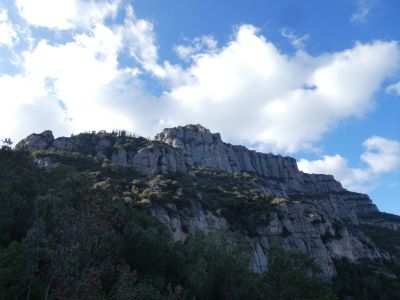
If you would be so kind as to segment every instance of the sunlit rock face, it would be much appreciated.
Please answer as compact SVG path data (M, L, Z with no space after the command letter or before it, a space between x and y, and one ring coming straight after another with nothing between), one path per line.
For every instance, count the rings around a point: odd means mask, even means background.
M295 159L291 157L284 157L280 155L267 154L254 151L242 146L233 145L222 142L221 138L219 133L212 133L207 129L199 125L186 125L188 126L165 129L160 133L155 136L155 140L160 141L182 151L185 157L185 162L188 167L195 165L201 165L210 167L230 173L241 172L251 172L261 176L273 179L274 178L282 182L289 188L305 192L311 191L316 192L334 191L339 192L344 191L340 183L334 180L333 176L321 174L306 174L298 170L297 164ZM280 193L285 194L285 192L281 189Z
M219 133L213 133L198 124L165 129L151 140L119 133L85 133L66 137L54 138L50 130L39 134L32 134L17 144L16 149L44 152L36 161L37 166L45 170L57 167L58 163L51 157L46 157L46 153L63 152L71 152L100 161L107 160L121 166L131 166L144 175L185 173L191 176L196 176L194 170L198 167L206 167L230 174L245 172L258 179L253 188L276 200L275 210L271 211L254 212L246 217L246 226L243 225L243 220L227 219L222 215L220 209L210 209L203 206L199 200L202 196L200 192L197 199L191 199L185 207L178 207L167 199L163 205L155 204L151 206L151 213L168 229L175 241L185 240L187 236L199 230L208 233L222 230L235 232L248 246L251 256L251 268L254 272L263 273L268 267L268 248L275 243L279 243L285 250L300 250L312 256L321 267L325 276L329 279L336 274L334 260L344 258L354 262L365 260L380 260L389 258L390 254L380 250L362 231L358 229L360 225L372 224L393 230L400 230L400 221L395 218L386 218L384 214L380 213L367 195L347 191L331 175L317 174L307 174L299 171L294 158L256 152L245 147L224 143Z
M119 134L102 132L96 133L86 133L54 139L53 135L50 131L46 131L40 134L31 134L16 145L16 149L26 149L29 151L38 151L42 150L53 151L77 152L83 155L89 155L99 159L109 159L114 163L123 166L132 166L145 175L158 174L165 174L169 172L186 172L186 167L182 153L176 149L166 144L155 141L149 141L141 137L120 136Z

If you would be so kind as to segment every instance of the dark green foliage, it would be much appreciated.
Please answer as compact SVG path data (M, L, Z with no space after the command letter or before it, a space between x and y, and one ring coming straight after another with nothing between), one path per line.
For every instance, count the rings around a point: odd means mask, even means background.
M374 225L369 225L363 224L353 230L361 230L378 248L387 253L390 253L392 261L384 261L380 263L376 262L374 263L366 261L354 264L346 260L338 260L334 262L338 272L338 275L334 282L334 287L340 297L352 297L355 299L400 299L400 269L399 265L400 259L400 251L399 247L400 241L400 236L398 232L393 230ZM386 217L385 214L381 214L373 217ZM392 219L397 220L397 218L390 216Z
M27 258L27 248L25 244L18 242L13 241L7 245L7 247L0 249L0 299L5 299L22 298L26 291L27 286L26 284L28 275L26 270Z
M34 158L48 157L59 163L73 167L79 171L87 171L96 170L99 168L99 164L96 160L89 156L87 157L79 155L78 153L57 151L51 152L53 151L36 151L32 154Z
M127 184L137 174L128 168L103 169L99 165L96 174L80 172L66 156L64 164L51 171L45 172L39 171L34 165L28 152L1 149L0 154L1 180L0 193L0 299L104 299L108 299L117 293L130 296L115 299L173 299L182 293L180 287L169 284L177 279L174 263L176 254L173 243L160 224L143 209L139 210L134 208L135 203L126 203L122 196ZM107 177L105 181L96 183L97 177ZM124 283L123 278L128 278L128 284Z
M184 259L183 271L182 272L184 285L188 290L188 298L193 299L260 299L257 292L256 279L256 275L251 273L248 268L249 258L242 245L238 244L234 239L230 239L228 235L219 234L207 236L201 233L199 233L188 239L183 246L182 251Z
M285 299L289 300L294 299L337 299L331 291L327 283L321 280L318 276L320 273L320 269L315 263L313 259L300 252L284 252L280 247L273 246L268 253L268 269L261 280L262 284L262 293L266 299Z
M334 299L327 285L318 279L318 269L311 258L296 252L287 253L273 248L269 254L269 270L263 277L249 272L249 255L246 244L239 241L238 237L226 233L205 235L200 233L190 237L183 243L175 243L158 220L152 217L148 208L154 205L162 206L166 203L175 203L177 207L182 209L196 201L209 210L219 210L226 218L244 227L250 234L255 223L269 221L261 218L264 212L272 212L277 205L287 205L288 199L272 199L259 190L264 180L248 174L229 174L205 168L195 169L196 177L180 174L173 176L140 176L134 169L118 167L106 160L100 163L91 157L59 152L35 152L34 157L45 156L54 158L61 165L49 171L40 171L34 164L30 153L23 151L14 151L5 146L0 149L0 254L0 299L166 299L170 300L185 299ZM124 142L141 140L120 132L111 137ZM351 275L345 283L337 281L338 290L346 292L355 276ZM339 223L334 230L340 232L341 228ZM87 143L92 143L89 133Z
M0 217L0 246L6 245L13 240L20 241L29 229L33 221L32 211L34 211L34 203L33 199L39 194L42 187L43 176L34 166L28 154L24 152L15 152L5 148L0 151Z
M2 145L0 149L4 151L11 151L13 142L12 142L10 138L6 138L0 142L2 142Z
M396 274L399 279L400 271L399 267L392 264L388 265L384 265L372 264L368 262L353 264L345 260L338 260L334 262L339 275L334 279L334 289L341 299L349 299L349 298L357 300L379 299L384 300L393 300L400 299L400 281L394 277Z
M273 197L267 195L260 189L263 183L261 178L256 177L246 173L236 174L231 174L205 167L197 167L194 171L195 177L190 176L183 174L178 174L172 178L181 184L183 195L178 200L180 204L194 200L200 202L205 209L214 210L220 210L222 215L227 219L241 224L251 233L256 218L255 215L273 211L274 209L272 202Z
M162 225L155 219L135 209L133 209L129 216L129 220L124 226L121 243L121 249L119 255L121 259L133 269L137 270L138 274L142 276L149 276L156 280L159 287L163 287L167 282L164 280L169 276L176 277L176 265L179 259L177 254L174 249L174 245L172 241Z

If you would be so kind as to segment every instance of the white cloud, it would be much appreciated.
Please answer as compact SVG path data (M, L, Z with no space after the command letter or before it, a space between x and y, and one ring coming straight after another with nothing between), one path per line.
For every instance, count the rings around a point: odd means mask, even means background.
M220 131L226 139L236 143L259 144L261 149L268 150L292 152L302 149L311 149L318 140L342 120L354 116L359 117L374 106L373 95L379 88L383 80L399 67L400 59L400 50L397 43L376 41L368 44L357 44L353 48L340 52L318 56L310 56L302 50L291 56L282 53L274 45L258 33L256 28L249 25L243 25L238 30L233 40L213 53L198 55L187 69L181 72L182 81L174 85L167 94L177 111L170 117L172 125L190 123L200 123L216 131Z
M12 24L8 19L8 14L6 9L0 9L0 45L2 44L8 46L8 47L12 47L18 40L17 34Z
M103 21L106 17L115 15L119 5L120 0L97 1L95 0L16 0L15 4L20 14L30 25L49 28L53 29L64 30L80 27L86 28Z
M369 182L374 181L375 178L372 178L369 170L366 169L354 168L349 167L347 160L340 155L336 155L332 156L325 155L322 159L310 161L308 160L302 159L298 162L298 166L300 170L307 173L324 174L329 174L334 175L335 179L341 182L344 187L348 189L353 191L364 192L367 190L365 185L367 181Z
M340 181L345 188L356 191L363 192L369 191L376 185L380 175L400 169L400 141L391 140L376 136L373 136L364 141L363 145L366 151L360 157L363 162L367 165L362 168L354 168L350 167L347 160L338 154L333 156L324 155L322 159L316 160L311 160L301 159L298 163L299 169L308 173L333 174L336 179Z
M146 20L136 18L133 8L129 6L127 9L127 14L124 26L122 29L123 43L129 48L130 54L136 61L140 63L145 70L154 74L162 78L165 74L164 70L157 64L158 56L158 51L152 23Z
M301 50L305 48L305 46L306 42L309 40L309 36L308 34L302 35L304 36L299 36L294 33L294 31L287 28L283 28L282 30L281 28L281 35L285 38L289 40L289 41L295 49Z
M373 173L380 173L389 172L400 168L400 141L390 140L377 136L373 136L364 141L363 145L367 150L361 155L361 159L368 164L370 168Z
M207 54L215 52L217 48L217 40L213 36L207 35L206 36L198 37L192 40L191 44L186 46L182 45L179 45L174 48L174 50L178 57L185 61L193 60L199 58L199 55L203 55L207 53Z
M60 9L42 0L35 3L31 10L28 0L18 0L17 5L30 26L43 26L53 29L72 29L65 32L70 38L56 44L48 39L42 39L19 55L22 71L18 74L0 76L0 108L6 115L11 125L0 119L0 137L21 138L32 131L39 131L45 128L56 128L56 134L66 134L87 130L123 128L148 136L153 135L164 127L192 123L199 123L223 134L224 139L235 143L259 145L259 149L292 152L301 149L312 149L322 136L344 119L355 116L361 116L374 105L373 96L383 80L399 67L400 51L398 43L377 41L366 44L358 44L347 50L313 57L304 51L298 51L293 55L286 55L258 32L257 28L250 25L241 25L226 45L218 47L215 39L209 36L194 39L192 43L175 50L187 63L183 65L159 61L158 47L153 25L150 21L138 18L131 7L127 8L125 18L120 22L115 19L112 25L106 25L103 18L115 14L119 1L66 1L60 6L70 4L72 8ZM141 78L144 73L151 74L154 81L163 88L161 97L151 96ZM76 9L80 5L93 5L91 10ZM58 18L49 17L40 13L58 15ZM39 118L33 114L42 116L48 114L48 118ZM34 124L26 128L20 124Z
M400 82L396 83L390 85L386 88L386 92L388 93L392 93L395 94L400 95Z
M126 28L122 25L116 26L112 29L99 23L86 33L72 34L72 41L62 44L52 45L46 40L39 41L36 46L21 53L20 58L23 71L15 75L0 75L0 89L1 93L0 108L4 115L0 120L0 137L12 137L15 141L32 132L38 132L49 128L54 130L57 135L66 135L87 130L96 130L122 128L130 130L135 129L133 119L137 114L126 115L130 109L120 110L115 106L124 99L130 98L129 102L125 100L124 106L134 106L136 99L127 96L139 95L129 90L139 86L138 69L129 67L119 68L118 55L128 46L123 44Z
M360 23L364 23L366 22L371 10L374 5L374 0L355 0L356 2L356 10L351 17L350 21Z

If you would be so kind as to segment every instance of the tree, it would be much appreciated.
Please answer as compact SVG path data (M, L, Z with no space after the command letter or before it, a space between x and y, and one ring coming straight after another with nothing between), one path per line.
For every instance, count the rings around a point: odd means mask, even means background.
M251 273L249 269L249 257L243 246L234 238L222 233L218 233L206 235L200 232L189 238L183 246L184 267L183 265L184 286L188 292L189 299L258 299L255 283L256 275Z
M265 299L273 299L290 300L295 299L299 300L314 299L337 299L331 291L327 283L318 276L321 272L320 268L316 264L313 258L299 251L291 251L287 252L276 246L272 246L268 253L268 269L261 279L261 288Z
M4 143L3 144L1 147L1 150L6 151L10 151L12 147L13 142L12 142L10 138L6 138L0 142Z

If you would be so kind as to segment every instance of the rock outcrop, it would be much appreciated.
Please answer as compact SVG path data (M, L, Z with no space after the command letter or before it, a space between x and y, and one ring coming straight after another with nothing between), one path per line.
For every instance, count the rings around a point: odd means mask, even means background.
M155 136L155 140L162 142L182 151L187 166L201 165L210 167L230 173L243 172L251 172L269 179L273 181L279 182L284 185L284 189L280 188L280 192L283 196L287 196L284 190L287 188L301 192L323 193L329 191L340 192L344 191L340 183L334 180L333 176L321 174L306 174L298 170L297 164L295 159L291 157L262 153L251 150L243 146L237 146L222 142L221 138L219 133L212 133L207 129L199 125L186 125L188 126L165 129L160 133Z
M16 149L22 149L22 148L26 149L30 151L35 150L43 150L48 149L50 145L54 142L54 137L52 131L48 130L45 131L39 134L34 133L30 135L26 138L22 140L16 145Z
M186 125L188 126L166 129L155 136L154 140L149 141L140 137L132 137L122 134L101 132L97 133L85 133L69 137L61 137L54 139L52 131L45 131L40 134L32 134L17 144L16 149L24 148L30 151L58 151L75 152L85 155L90 155L98 159L110 159L113 163L123 166L133 166L144 175L163 174L188 171L192 166L206 166L230 173L245 172L250 172L266 178L270 183L265 188L272 194L287 197L289 193L318 193L335 192L339 193L345 191L340 184L331 175L317 174L307 174L299 171L295 159L290 157L284 157L280 155L266 154L250 150L245 147L224 143L218 133L213 133L200 125ZM363 207L371 212L376 210L372 204Z
M352 262L368 260L372 261L376 260L381 261L389 258L391 256L376 247L368 237L353 228L358 226L361 222L358 208L354 209L354 205L358 200L362 206L364 201L370 203L369 198L365 195L348 192L341 194L328 194L324 196L312 195L306 196L301 200L281 198L275 198L281 202L276 204L273 211L256 212L246 217L247 226L243 227L242 221L228 220L223 216L219 210L210 211L201 206L198 202L193 201L183 209L178 209L174 203L168 202L163 206L156 205L152 209L152 214L161 221L170 232L176 241L185 240L187 236L192 234L199 230L206 233L229 230L235 232L240 232L240 238L246 242L251 253L251 268L254 272L261 273L267 269L268 262L267 255L270 246L277 243L287 250L300 250L312 256L321 267L324 275L329 279L336 274L334 260L347 259Z
M258 178L259 182L253 186L264 194L277 199L276 209L271 212L254 213L250 216L251 230L234 221L225 219L218 210L207 209L194 199L185 208L179 208L171 201L162 206L154 205L151 210L152 214L164 224L176 241L183 240L190 234L200 230L206 233L221 230L239 231L242 237L247 243L252 254L251 268L256 272L265 272L268 263L267 254L269 246L278 240L285 249L299 249L313 256L321 266L326 277L332 277L336 273L333 260L345 258L351 261L388 259L389 255L375 246L372 241L357 228L364 223L396 230L400 230L400 221L393 218L389 220L382 215L367 195L347 191L331 175L317 174L307 174L299 171L294 158L256 152L245 147L224 143L218 133L212 133L207 129L199 125L188 126L165 129L152 140L115 133L87 133L66 137L54 138L50 131L31 135L17 144L16 149L44 152L35 162L43 169L51 168L58 164L44 154L54 152L74 152L100 160L107 159L120 166L132 166L144 175L164 174L180 172L196 176L193 171L196 167L203 166L223 171L229 174L247 172Z
M16 145L16 149L25 149L29 151L54 151L75 152L86 156L89 155L99 159L109 159L114 163L123 166L132 166L145 175L158 174L165 174L169 172L186 172L186 167L182 153L178 150L166 144L155 141L149 141L141 137L131 137L124 134L100 132L98 133L85 133L69 137L61 137L54 139L53 135L51 131L45 131L40 134L31 134ZM37 162L38 165L45 166L42 162L43 158Z

